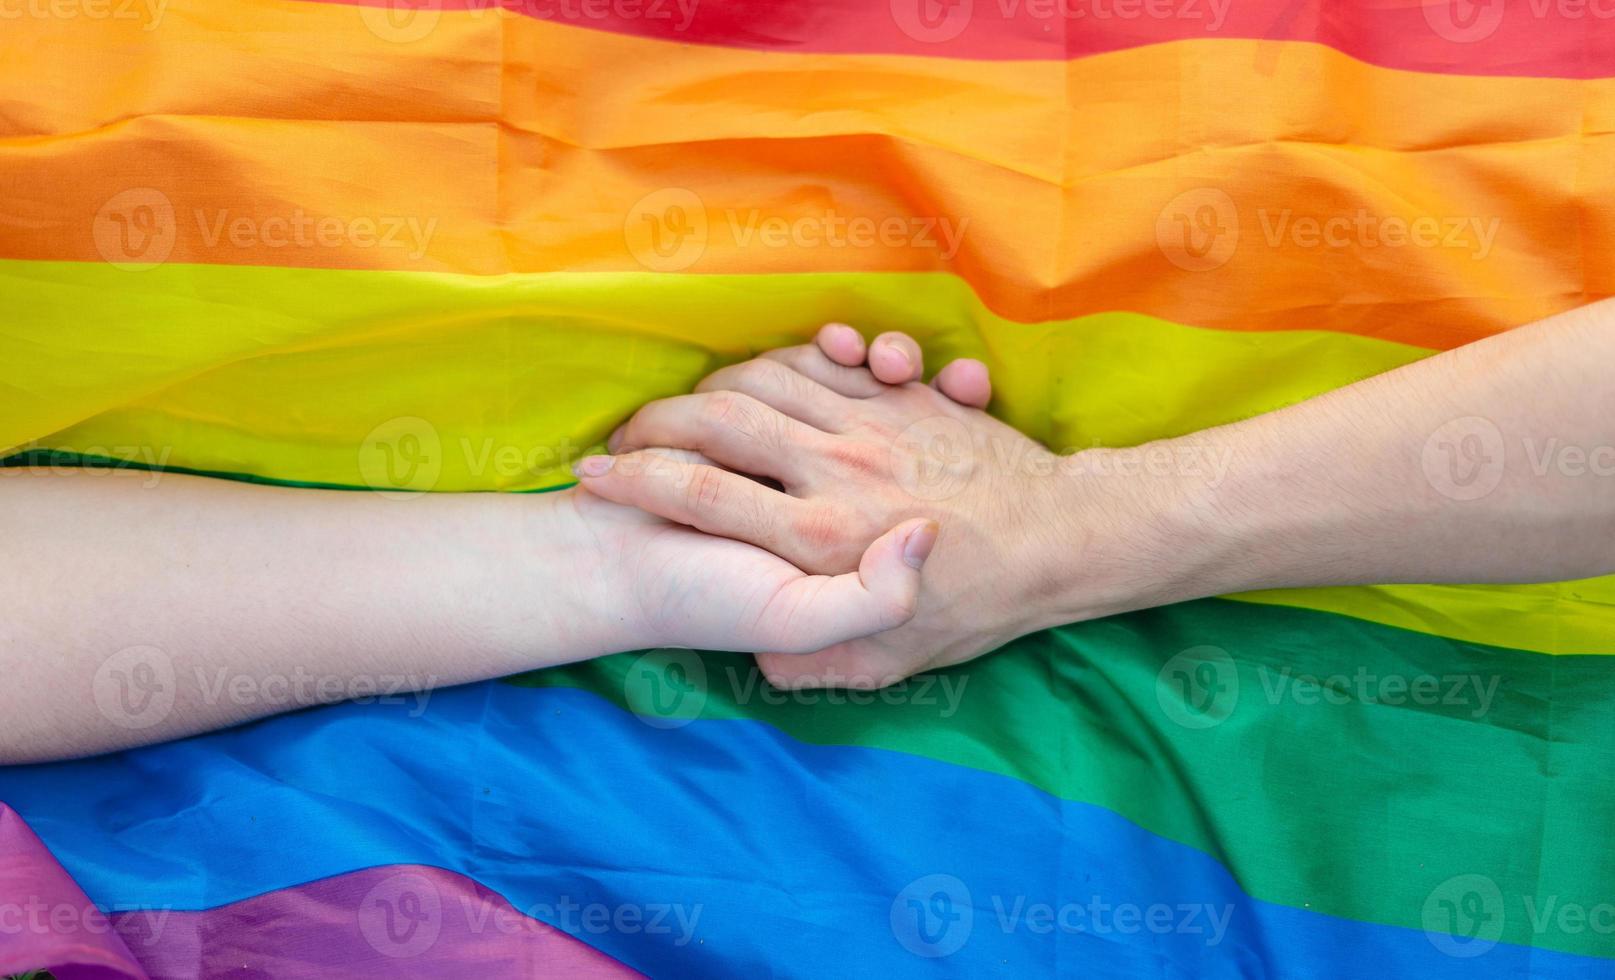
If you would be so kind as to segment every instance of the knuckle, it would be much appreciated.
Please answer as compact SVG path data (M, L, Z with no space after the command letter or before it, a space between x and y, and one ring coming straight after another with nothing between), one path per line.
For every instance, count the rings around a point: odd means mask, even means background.
M716 393L703 408L705 425L711 430L720 430L736 434L770 449L787 449L792 441L792 422L788 417L748 394L736 392Z
M741 382L739 387L747 393L760 393L777 392L791 398L802 397L813 385L810 379L791 367L776 361L758 359L741 366Z
M799 529L805 540L820 548L832 548L843 540L843 528L839 513L828 509L816 509L799 520Z
M693 511L704 511L716 508L724 497L722 472L710 467L696 467L686 487L685 494L686 506Z
M764 388L780 383L782 376L791 372L779 364L770 360L755 359L737 366L735 373L742 388L749 390Z
M841 469L863 477L877 477L886 471L888 463L888 454L876 446L866 443L847 440L839 440L827 450L830 458Z
M841 543L842 535L835 516L827 509L815 509L796 519L793 529L797 538L807 547L817 552L829 551Z
M700 414L702 421L710 425L721 425L727 422L735 410L739 396L734 391L715 391L704 399L701 405Z
M723 428L750 433L756 428L760 403L750 396L743 393L731 391L712 392L705 400L701 409L701 419L710 428Z
M858 535L859 521L833 508L814 508L792 521L791 532L801 553L805 555L813 566L812 571L831 574L844 572L856 568L862 555L863 547Z

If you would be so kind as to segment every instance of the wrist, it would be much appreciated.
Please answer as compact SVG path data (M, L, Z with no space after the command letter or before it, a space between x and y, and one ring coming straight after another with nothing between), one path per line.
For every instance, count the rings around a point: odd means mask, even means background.
M1048 578L1059 583L1043 613L1050 622L1073 622L1239 590L1240 565L1229 553L1235 525L1223 511L1232 467L1230 455L1213 443L1166 440L1134 447L1089 449L1062 458L1046 506L1054 532L1043 536Z
M606 654L679 644L658 612L658 594L670 580L664 568L647 577L647 554L658 536L668 530L668 523L637 509L605 500L577 486L545 495L552 508L544 520L554 542L533 549L557 556L549 561L554 589L565 595L571 626L570 639L576 652L565 659L576 660Z
M539 494L478 494L491 515L486 527L486 548L495 556L488 586L503 596L497 618L503 641L526 652L535 662L528 669L573 661L634 648L639 640L630 613L636 608L628 582L622 581L622 562L609 560L622 549L613 545L611 523L594 519L588 508L579 506L579 491L572 489Z

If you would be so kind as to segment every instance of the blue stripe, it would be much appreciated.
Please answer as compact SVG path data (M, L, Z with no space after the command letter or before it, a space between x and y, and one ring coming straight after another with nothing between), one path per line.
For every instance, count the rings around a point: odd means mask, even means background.
M677 729L654 728L588 692L492 684L438 692L419 718L407 706L347 705L308 711L174 744L74 763L0 770L0 797L20 812L95 901L106 907L208 908L363 867L401 863L431 864L470 876L536 916L652 975L959 975L1138 977L1275 976L1611 976L1611 962L1500 944L1476 959L1448 955L1419 930L1349 921L1249 899L1216 860L1154 835L1102 808L1061 800L1014 779L884 750L803 744L758 721L701 720ZM616 918L602 926L562 907L563 898ZM643 922L661 913L663 932L622 925L619 908Z

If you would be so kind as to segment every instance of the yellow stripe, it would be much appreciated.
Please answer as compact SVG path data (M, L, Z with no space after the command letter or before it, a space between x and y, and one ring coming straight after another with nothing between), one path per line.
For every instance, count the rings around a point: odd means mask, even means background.
M648 398L681 392L723 361L803 339L827 319L845 319L869 330L906 328L924 340L934 361L968 354L988 361L995 370L1002 416L1040 440L1062 449L1133 443L1231 421L1409 362L1427 352L1389 342L1327 332L1235 333L1184 327L1136 314L1110 313L1029 326L990 314L961 279L937 273L720 276L644 273L558 273L481 277L450 274L174 265L129 273L103 264L2 261L0 281L17 301L0 331L7 352L0 380L33 393L0 423L0 445L20 444L67 428L75 441L138 432L137 444L184 446L187 466L255 472L314 482L359 483L354 454L371 427L396 415L421 415L445 436L493 435L501 445L582 449ZM450 453L435 490L528 488L569 478L559 461L531 473L490 470Z
M1228 597L1251 603L1294 606L1332 612L1396 627L1476 643L1554 654L1615 654L1615 575L1568 582L1519 585L1400 585L1263 591Z
M441 274L168 265L137 273L97 264L0 261L0 291L18 301L0 327L0 385L11 408L0 421L0 446L41 446L153 463L340 485L446 490L537 488L569 480L566 463L648 399L683 392L719 364L807 338L821 322L843 319L870 331L902 328L919 335L934 365L956 356L981 356L995 371L997 414L1046 443L1063 449L1129 444L1189 432L1262 412L1418 359L1427 351L1363 337L1326 332L1245 333L1186 327L1131 313L1109 313L1030 326L989 314L961 279L937 273L727 276L639 273L564 273L495 277ZM1323 609L1426 632L1546 653L1615 652L1615 579L1561 586L1328 589L1241 597Z

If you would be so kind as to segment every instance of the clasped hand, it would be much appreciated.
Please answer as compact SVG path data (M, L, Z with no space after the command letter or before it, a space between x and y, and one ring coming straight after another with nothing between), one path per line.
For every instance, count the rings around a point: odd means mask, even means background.
M681 534L670 545L694 550L702 534L754 546L710 555L687 551L685 572L730 582L713 561L743 561L771 590L765 603L746 589L714 596L708 583L685 590L688 575L667 575L667 564L649 566L636 585L644 601L669 633L687 637L679 621L710 616L733 628L717 609L691 609L692 603L769 610L770 620L756 636L759 664L774 685L875 688L919 672L968 660L1024 633L1086 614L1062 605L1065 558L1091 528L1073 527L1053 453L982 411L991 396L986 367L975 360L954 361L924 386L920 347L903 334L882 334L868 349L852 328L831 324L809 345L778 350L716 371L690 394L647 403L610 437L608 455L586 457L577 464L582 503L608 501L654 516ZM734 646L730 636L718 636L712 646ZM755 548L778 557L772 565Z

